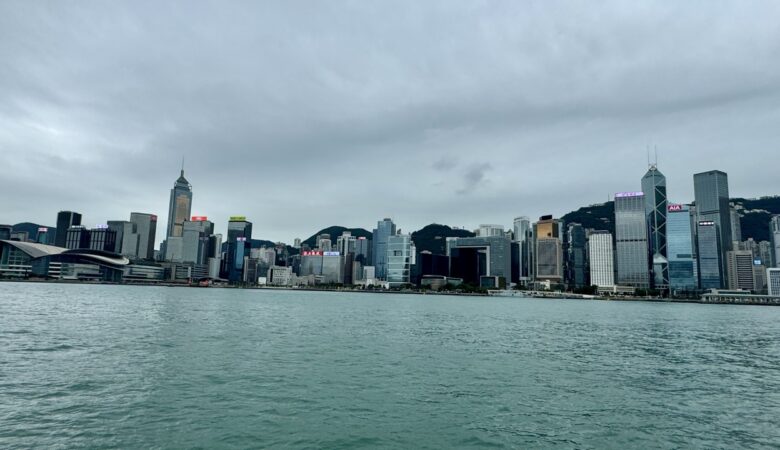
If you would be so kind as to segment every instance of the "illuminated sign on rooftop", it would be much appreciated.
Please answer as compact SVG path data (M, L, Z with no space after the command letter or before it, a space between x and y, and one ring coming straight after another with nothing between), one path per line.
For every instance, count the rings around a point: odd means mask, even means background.
M46 227L39 227L38 230L39 233L43 233L48 232L48 228Z
M697 225L702 226L714 226L715 224L715 222L713 221L701 221L697 223L699 224Z
M191 221L196 222L205 221L209 220L207 216L192 216L191 219Z
M668 205L668 211L671 212L679 212L684 210L684 206L679 204L672 204Z
M246 221L246 216L230 216L230 221Z
M336 251L325 251L327 252L323 252L323 256L340 256L340 252Z
M321 251L304 251L300 254L303 256L323 256L323 252Z
M107 229L109 228L108 225L104 224L97 224L95 227L95 229Z
M615 194L615 198L627 198L644 196L644 192L620 192Z

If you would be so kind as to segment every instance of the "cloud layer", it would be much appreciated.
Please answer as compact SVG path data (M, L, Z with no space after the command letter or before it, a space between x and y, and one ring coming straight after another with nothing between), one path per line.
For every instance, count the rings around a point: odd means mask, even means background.
M380 218L392 216L404 231L435 222L474 228L480 223L510 223L516 215L562 214L577 207L606 200L612 192L636 189L645 170L647 146L658 147L660 168L668 177L670 196L676 201L692 200L692 173L717 168L728 172L733 197L777 193L778 125L780 121L780 3L774 2L489 2L139 2L0 2L0 222L31 221L53 225L58 209L82 211L87 224L128 217L131 210L158 213L164 224L169 193L184 156L186 174L194 188L194 214L209 215L223 232L229 215L247 215L258 237L289 242L333 224L370 228Z

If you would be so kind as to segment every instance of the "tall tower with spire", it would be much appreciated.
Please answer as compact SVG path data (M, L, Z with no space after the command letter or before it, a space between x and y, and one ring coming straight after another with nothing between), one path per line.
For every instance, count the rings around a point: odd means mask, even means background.
M192 187L188 181L184 176L184 171L182 166L180 177L175 181L174 186L171 190L169 206L168 225L167 227L166 238L175 237L181 237L183 233L183 223L190 218L192 201Z
M666 228L667 216L667 196L666 177L657 169L657 162L649 165L649 169L642 179L642 189L645 200L645 212L647 216L649 244L649 258L652 264L653 276L652 281L656 288L664 289L668 287L669 281L667 250L667 232Z

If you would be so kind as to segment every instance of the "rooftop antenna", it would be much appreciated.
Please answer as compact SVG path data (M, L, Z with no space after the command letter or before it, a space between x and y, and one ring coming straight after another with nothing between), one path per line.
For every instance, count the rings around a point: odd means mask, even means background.
M181 165L181 172L183 176L184 168L184 154L182 154Z
M648 168L650 165L650 161L649 148L649 144L650 143L646 144L646 152L647 162Z
M657 168L658 164L658 156L657 145L655 145L655 165Z

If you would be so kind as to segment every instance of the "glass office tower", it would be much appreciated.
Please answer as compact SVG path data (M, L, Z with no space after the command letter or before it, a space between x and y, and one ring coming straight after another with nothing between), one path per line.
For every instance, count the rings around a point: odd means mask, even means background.
M167 228L166 237L181 237L183 232L183 223L190 218L192 201L192 187L184 176L184 172L182 168L180 176L176 181L171 191L169 206L168 224Z
M696 271L696 262L694 248L694 235L691 224L691 211L689 205L681 205L673 204L668 206L667 221L667 248L670 288L672 292L685 292L697 290L698 284L698 279Z
M724 287L723 267L723 258L721 244L721 235L719 227L714 221L699 221L697 235L699 282L701 289L719 289Z
M650 287L650 276L647 216L645 210L645 200L643 192L625 192L615 194L616 261L617 265L617 284L623 286L632 286L638 288L646 289Z
M661 289L666 288L669 284L667 248L667 198L666 177L658 170L656 165L652 165L642 179L642 190L644 194L646 212L649 230L649 243L650 251L649 256L652 263L654 287Z
M387 276L387 245L389 237L396 234L396 226L389 217L377 222L377 228L373 230L373 264L375 267L375 275L377 279L385 280Z
M728 176L723 172L714 170L694 175L694 186L697 216L697 221L704 222L713 222L718 230L720 257L720 278L724 279L726 274L725 259L725 253L732 249L731 235L732 231L729 201Z

